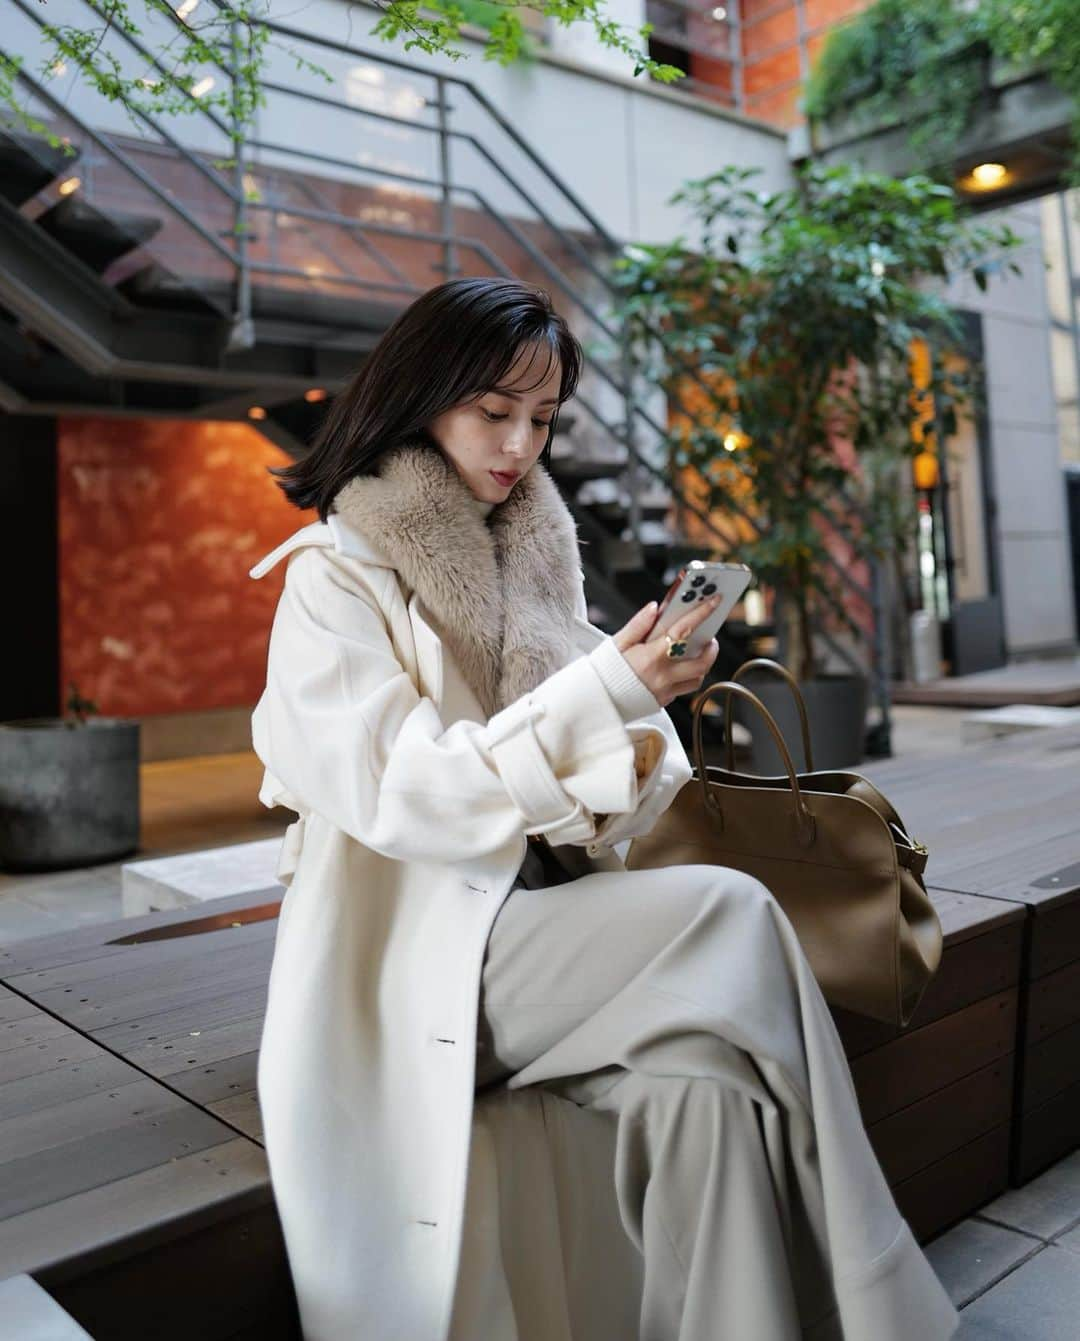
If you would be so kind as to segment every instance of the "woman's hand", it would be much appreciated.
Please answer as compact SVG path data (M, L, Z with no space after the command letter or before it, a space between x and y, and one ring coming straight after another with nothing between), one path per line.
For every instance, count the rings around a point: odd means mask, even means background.
M616 646L638 676L646 685L660 704L665 707L678 695L696 690L718 654L718 641L713 637L697 658L671 658L666 655L668 644L664 633L645 642L647 635L657 616L656 603L651 603L636 614L613 638ZM707 600L699 602L691 612L677 619L666 632L673 639L685 639L718 606L722 598L719 594Z

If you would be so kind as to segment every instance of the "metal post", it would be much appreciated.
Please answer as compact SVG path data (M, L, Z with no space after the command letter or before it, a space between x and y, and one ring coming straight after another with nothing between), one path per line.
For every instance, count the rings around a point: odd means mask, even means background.
M629 334L623 332L621 339L621 356L624 405L624 440L628 451L626 476L630 494L629 522L630 536L640 552L642 544L641 533L640 476L635 449L634 362Z
M1063 257L1067 274L1067 288L1072 350L1074 366L1075 389L1078 416L1080 414L1080 319L1078 313L1076 290L1077 273L1074 264L1070 234L1070 221L1066 191L1058 191L1058 198L1062 243Z
M801 84L805 84L810 72L810 65L808 43L808 27L806 13L805 0L795 0L795 6L797 25L797 36L800 79Z
M733 53L730 67L733 78L733 99L735 109L740 112L745 110L744 68L744 53L742 43L742 26L740 8L740 0L728 0L729 46L729 54Z
M890 757L892 753L891 744L891 703L885 661L885 616L881 567L877 556L871 553L870 564L871 611L873 622L873 629L871 643L871 673L874 693L881 713L881 719L876 731L876 744L879 752L878 757Z
M251 276L248 246L248 214L245 184L245 148L246 130L243 120L238 81L238 73L242 56L242 26L235 19L230 26L231 44L231 128L233 143L234 185L235 191L233 237L236 271L233 323L226 346L231 351L250 349L256 343L251 311Z
M453 198L451 177L450 132L449 118L451 109L447 100L446 80L436 75L440 173L439 177L442 188L441 213L441 230L444 236L442 269L447 280L459 273L457 250L453 240L454 230Z

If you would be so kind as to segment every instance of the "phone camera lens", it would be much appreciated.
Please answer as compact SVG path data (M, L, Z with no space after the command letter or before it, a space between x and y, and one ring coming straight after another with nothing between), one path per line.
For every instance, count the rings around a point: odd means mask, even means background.
M684 603L693 603L697 595L692 591L688 591L683 594L682 601Z
M711 582L703 588L702 594L705 596L710 596L716 592L717 588L715 583Z
M700 587L706 580L703 575L697 575L691 579L691 586L695 588Z

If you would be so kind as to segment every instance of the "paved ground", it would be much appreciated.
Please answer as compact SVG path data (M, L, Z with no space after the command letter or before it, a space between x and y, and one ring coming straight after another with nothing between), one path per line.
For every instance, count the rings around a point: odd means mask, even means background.
M963 1316L957 1341L1080 1341L1080 1154L1078 1150L1023 1187L1009 1191L927 1245L926 1252ZM256 801L261 769L253 755L233 755L145 765L143 771L143 858L269 837L282 830L288 818L266 812ZM110 920L122 916L120 862L85 870L38 876L0 875L0 942L35 936L85 923ZM962 709L904 706L894 709L894 753L907 758L963 750Z
M142 845L137 856L125 860L142 860L181 852L270 838L283 831L290 818L287 812L266 810L257 799L263 769L254 754L232 754L147 764L141 768L141 823ZM35 875L0 874L0 942L24 939L123 916L121 893L121 861L79 870Z
M962 1325L956 1341L1075 1341L1080 1335L1080 1151L1075 1152L1023 1187L1010 1190L926 1246L927 1254L961 1313Z

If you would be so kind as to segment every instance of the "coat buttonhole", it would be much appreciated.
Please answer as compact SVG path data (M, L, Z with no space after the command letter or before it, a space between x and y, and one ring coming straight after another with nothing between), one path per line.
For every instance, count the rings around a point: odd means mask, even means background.
M487 893L486 889L481 888L474 885L470 882L466 882L468 888L473 890L476 892Z
M430 1227L437 1227L437 1222L429 1221L420 1219L416 1222Z
M449 1044L456 1045L456 1040L451 1039L447 1038L436 1037L435 1041Z

